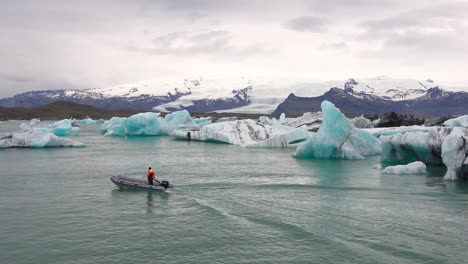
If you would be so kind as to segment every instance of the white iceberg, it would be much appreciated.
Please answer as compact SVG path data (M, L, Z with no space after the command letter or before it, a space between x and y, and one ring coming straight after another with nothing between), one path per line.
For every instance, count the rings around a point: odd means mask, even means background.
M361 115L362 116L355 117L351 119L352 124L357 128L374 128L374 126L378 124L379 120L372 121Z
M459 136L454 134L452 135L448 135L444 140L442 144L442 154L441 154L443 161L447 168L447 171L444 177L444 180L457 180L464 176L463 173L463 168L464 164L468 159L468 137Z
M299 127L306 128L307 130L316 132L319 129L323 119L322 112L309 112L305 113L301 116L297 118L290 120L289 119L286 123L287 126L295 127Z
M463 127L468 128L468 115L463 115L465 116L460 116L460 117L447 120L442 124L447 127Z
M229 121L207 125L202 127L197 130L193 130L189 131L185 130L176 130L171 134L178 139L225 143L237 145L245 147L287 147L307 139L309 135L306 130L293 128L281 125L264 125L249 119L243 120Z
M32 129L11 133L6 133L0 134L0 148L33 148L56 147L84 147L85 144L78 142L72 140L67 138L61 138L49 132L45 132L38 128L32 128Z
M392 174L422 174L426 173L426 166L424 163L419 161L415 161L406 165L402 165L390 166L386 167L383 171L383 173Z
M381 142L371 134L365 131L355 128L347 118L331 103L327 101L323 101L321 105L323 116L323 121L317 133L315 134L305 142L299 145L295 153L295 157L300 158L331 158L354 159L362 159L366 156L373 155L381 153Z
M23 130L25 130L33 128L40 126L41 122L41 120L39 119L33 119L28 122L26 123L21 123L20 128Z

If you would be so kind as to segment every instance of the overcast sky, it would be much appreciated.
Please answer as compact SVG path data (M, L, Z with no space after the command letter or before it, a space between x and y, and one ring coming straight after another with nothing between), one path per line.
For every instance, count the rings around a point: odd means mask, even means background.
M0 0L0 98L29 90L103 87L168 76L180 77L197 75L226 74L253 77L257 76L297 78L317 81L386 75L397 78L433 79L440 83L468 84L468 0L286 0L126 0L102 1Z

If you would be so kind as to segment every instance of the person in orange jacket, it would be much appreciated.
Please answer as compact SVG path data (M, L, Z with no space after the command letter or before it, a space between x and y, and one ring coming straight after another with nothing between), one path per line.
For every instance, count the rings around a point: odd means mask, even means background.
M152 169L153 168L149 167L146 175L147 177L148 183L149 185L153 185L153 180L155 180L156 176L156 175Z

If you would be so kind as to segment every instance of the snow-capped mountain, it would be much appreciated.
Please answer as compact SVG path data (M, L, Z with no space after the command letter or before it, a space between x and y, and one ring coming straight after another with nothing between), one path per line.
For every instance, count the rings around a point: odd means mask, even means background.
M395 79L384 76L373 78L355 78L342 81L316 82L310 82L277 78L268 79L225 76L204 76L200 77L175 79L159 79L111 87L77 90L53 90L28 92L0 100L0 106L11 107L35 107L61 100L90 105L96 107L109 110L120 109L134 109L147 111L154 110L163 112L184 109L193 112L213 112L263 113L264 114L284 112L288 114L305 112L318 110L316 102L320 100L328 100L336 104L346 113L356 114L363 113L380 113L388 111L404 112L409 111L416 113L423 109L433 110L439 108L447 108L439 113L459 114L466 114L467 108L466 92L453 92L444 90L437 84L430 80L421 81L408 79Z

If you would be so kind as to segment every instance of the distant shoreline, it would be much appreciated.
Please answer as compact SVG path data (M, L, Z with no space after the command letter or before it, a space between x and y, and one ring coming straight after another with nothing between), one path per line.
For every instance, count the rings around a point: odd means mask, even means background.
M26 108L20 107L12 108L0 107L0 121L17 120L30 120L34 118L38 118L42 120L58 120L70 118L83 119L87 117L94 119L108 119L114 117L128 117L135 114L150 111L140 110L104 110L90 106L66 101L58 101L47 105L35 108ZM237 117L241 119L245 119L249 118L253 119L257 119L261 116L275 117L277 115L265 114L235 113L226 113L209 112L205 113L190 113L192 117L204 117L208 116L215 117ZM168 113L161 113L161 116L165 116Z

